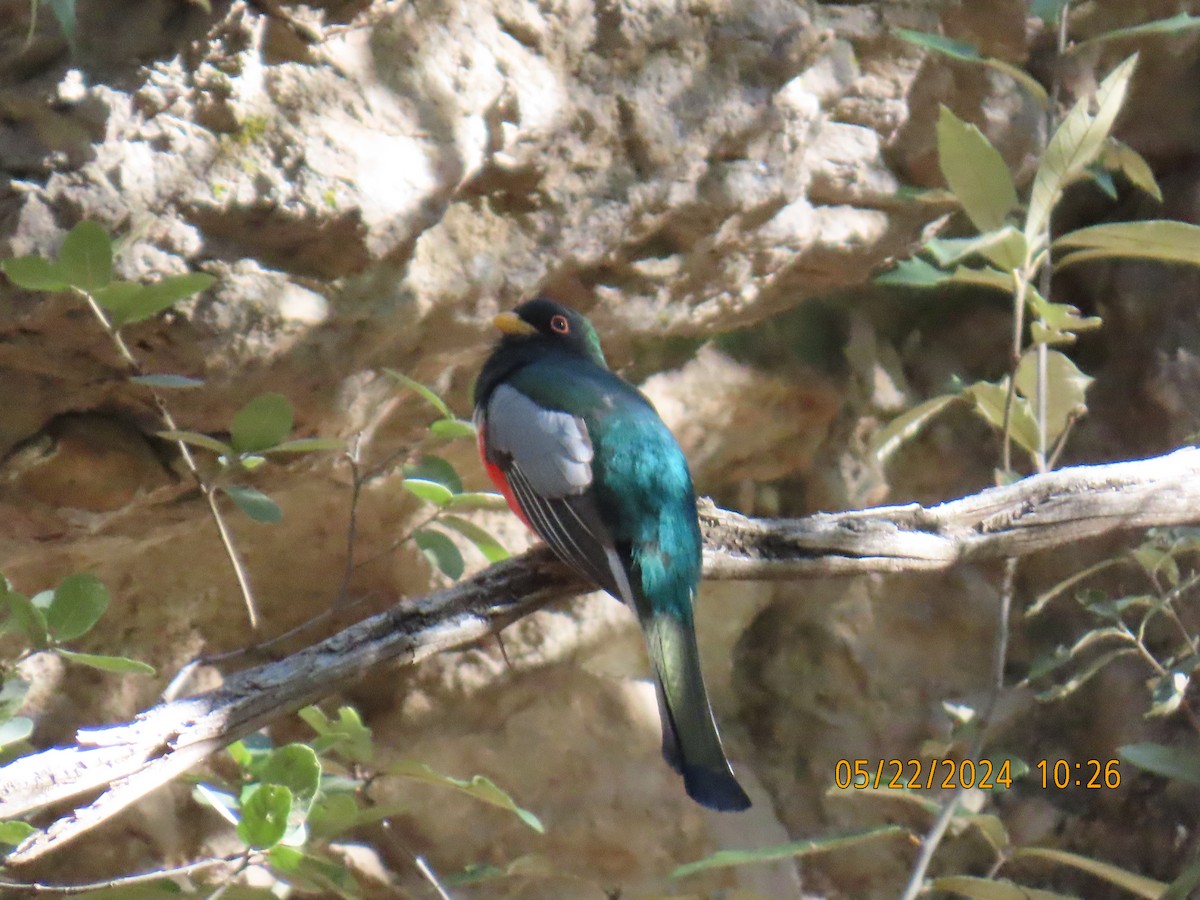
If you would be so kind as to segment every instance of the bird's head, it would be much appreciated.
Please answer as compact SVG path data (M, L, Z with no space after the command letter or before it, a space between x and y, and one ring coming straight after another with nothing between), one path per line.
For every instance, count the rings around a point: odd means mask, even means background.
M595 329L584 315L545 298L538 298L522 304L512 311L498 314L492 322L502 333L501 345L539 344L580 355L605 368L607 364Z

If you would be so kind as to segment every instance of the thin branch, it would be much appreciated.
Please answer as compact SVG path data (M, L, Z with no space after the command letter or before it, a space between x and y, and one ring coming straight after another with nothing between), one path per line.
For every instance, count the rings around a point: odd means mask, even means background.
M1012 453L1011 418L1016 392L1016 375L1021 359L1025 309L1028 283L1028 264L1025 269L1015 269L1011 272L1015 284L1014 299L1012 345L1010 356L1010 371L1003 410L1002 421L1002 459L1001 466L1006 475L1012 472Z
M238 554L223 516L217 504L216 493L200 474L199 468L187 443L181 440L176 442L185 465L208 504L211 516L216 526L222 545L231 565L246 607L251 628L257 632L259 627L259 620L255 601L246 570ZM129 371L135 376L145 375L143 367L129 349L118 329L114 328L104 312L89 292L77 289L113 343ZM165 400L157 390L150 388L150 392L160 417L168 430L179 431L178 426Z
M173 868L161 869L103 881L68 885L48 884L37 882L23 883L0 879L0 888L25 893L38 894L70 895L106 889L126 888L192 874L219 866L247 860L246 853L238 853L230 856L204 859Z
M1047 463L1047 428L1049 399L1048 370L1048 344L1043 340L1037 343L1036 411L1038 426L1037 470L1043 473L1054 466ZM1067 47L1069 19L1069 1L1060 11L1057 26L1056 54L1051 79L1050 100L1046 109L1046 138L1049 142L1057 124L1058 108L1061 90L1061 63ZM1053 270L1052 257L1049 253L1053 238L1052 223L1054 210L1052 206L1046 217L1044 239L1047 255L1040 271L1040 292L1044 302L1048 304L1051 300Z
M981 759L986 734L1005 687L1004 676L1009 636L1009 620L1015 588L1017 560L1010 557L1006 562L998 614L996 643L993 659L992 678L987 703L978 720L972 745L966 759ZM961 784L943 804L938 816L922 841L920 852L900 900L915 900L922 891L926 873L935 853L969 789Z
M285 659L230 675L222 687L203 694L158 705L128 723L80 731L73 747L49 749L17 760L0 769L0 819L7 819L102 788L101 796L32 835L5 860L11 866L33 860L64 845L235 740L304 705L315 702L383 661L416 663L436 653L471 644L552 602L592 589L542 547L490 567L454 585L420 598L409 598ZM1160 458L1099 466L1064 469L930 508L914 504L788 520L752 519L701 501L700 513L705 535L705 575L710 578L769 579L816 575L940 570L965 562L1017 557L1117 531L1200 521L1200 448L1186 448Z

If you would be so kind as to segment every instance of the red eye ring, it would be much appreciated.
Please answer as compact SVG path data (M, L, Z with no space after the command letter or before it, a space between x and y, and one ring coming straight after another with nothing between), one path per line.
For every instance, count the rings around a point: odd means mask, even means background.
M550 320L550 326L553 331L560 334L565 335L570 333L570 324L565 316L559 314L553 316Z

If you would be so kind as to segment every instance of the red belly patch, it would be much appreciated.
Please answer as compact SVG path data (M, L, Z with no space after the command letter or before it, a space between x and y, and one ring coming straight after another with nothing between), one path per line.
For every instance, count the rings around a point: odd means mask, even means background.
M481 427L477 432L479 453L487 474L492 482L504 497L509 507L522 521L530 529L536 531L521 507L502 469L487 458L485 430Z

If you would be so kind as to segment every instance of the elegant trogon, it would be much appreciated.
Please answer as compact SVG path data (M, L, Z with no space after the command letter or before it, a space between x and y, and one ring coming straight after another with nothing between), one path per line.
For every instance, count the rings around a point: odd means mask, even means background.
M609 370L594 328L582 314L540 297L493 319L502 335L475 384L475 417L484 466L514 511L568 564L636 611L654 669L662 721L664 757L683 777L687 793L700 804L718 810L743 810L751 803L733 775L722 748L702 678L691 607L701 573L701 539L691 478L682 450L645 396Z

